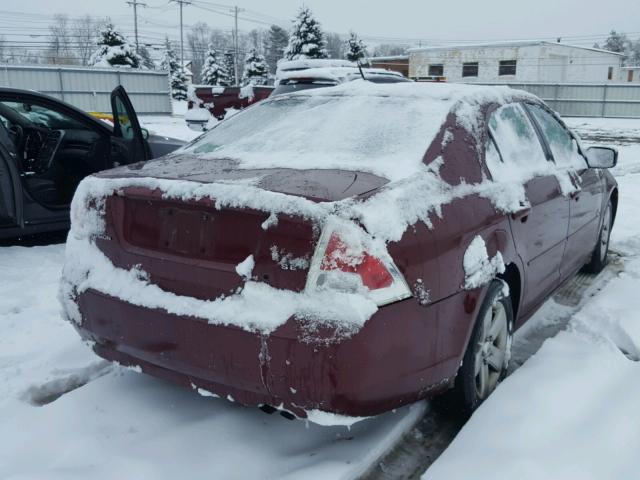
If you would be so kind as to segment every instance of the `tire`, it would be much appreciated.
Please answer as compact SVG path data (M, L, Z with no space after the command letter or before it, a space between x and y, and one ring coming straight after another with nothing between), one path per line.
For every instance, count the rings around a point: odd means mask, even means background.
M438 399L438 406L449 411L453 410L466 415L471 413L491 394L506 375L511 352L513 325L513 311L510 297L503 294L504 282L500 280L493 280L488 289L484 300L479 311L463 360L455 380L454 388Z
M608 263L607 253L608 254L612 222L612 214L613 210L611 201L609 201L603 215L603 221L598 235L598 239L590 260L585 266L584 269L586 272L595 274L601 272Z

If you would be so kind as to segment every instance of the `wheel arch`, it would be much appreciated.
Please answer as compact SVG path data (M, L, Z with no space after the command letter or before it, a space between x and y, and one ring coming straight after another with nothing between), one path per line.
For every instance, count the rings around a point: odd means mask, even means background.
M521 295L522 295L522 278L518 267L513 263L506 264L505 272L497 275L498 278L506 282L509 288L509 294L512 306L514 320L517 324Z
M611 202L612 206L612 225L615 221L617 212L618 202L618 188L616 187L612 189L612 190L609 198Z

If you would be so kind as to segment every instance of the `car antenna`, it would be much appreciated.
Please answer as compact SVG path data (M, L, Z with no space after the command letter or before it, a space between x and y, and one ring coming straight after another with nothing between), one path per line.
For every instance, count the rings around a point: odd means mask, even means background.
M364 74L361 66L360 61L358 58L356 61L360 74L362 77L362 79L366 81L367 80Z

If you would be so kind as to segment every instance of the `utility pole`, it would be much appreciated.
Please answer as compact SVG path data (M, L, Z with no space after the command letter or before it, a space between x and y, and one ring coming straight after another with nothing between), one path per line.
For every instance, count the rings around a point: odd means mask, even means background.
M234 67L235 81L235 85L239 85L239 45L238 22L238 16L239 12L243 10L236 5L233 10L234 14L234 32L233 36L234 40Z
M181 68L184 68L185 64L184 63L184 54L183 31L183 5L187 4L191 4L191 1L187 0L169 0L179 4L180 10L180 46L181 54L180 58L181 64Z
M134 23L135 41L135 45L136 53L139 53L138 27L137 14L137 7L140 6L145 7L148 5L137 0L132 0L130 1L126 1L127 4L133 6L134 16Z

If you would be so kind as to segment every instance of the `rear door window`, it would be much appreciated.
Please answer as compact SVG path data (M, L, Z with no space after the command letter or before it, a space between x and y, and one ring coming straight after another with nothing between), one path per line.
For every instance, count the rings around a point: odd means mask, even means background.
M586 162L580 154L578 148L577 142L560 122L550 113L538 105L527 105L527 107L533 115L541 129L551 151L557 166L564 168L587 168Z
M510 180L527 176L534 176L536 172L541 172L548 168L548 162L538 136L522 106L518 104L510 104L498 108L491 116L489 120L489 128L501 156L502 162L487 161L487 166L495 180Z

